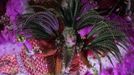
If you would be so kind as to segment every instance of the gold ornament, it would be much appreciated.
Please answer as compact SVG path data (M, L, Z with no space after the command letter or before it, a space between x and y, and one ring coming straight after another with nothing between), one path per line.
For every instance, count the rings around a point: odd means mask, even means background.
M17 41L22 42L26 41L25 40L25 39L24 35L20 34L18 35L17 36Z

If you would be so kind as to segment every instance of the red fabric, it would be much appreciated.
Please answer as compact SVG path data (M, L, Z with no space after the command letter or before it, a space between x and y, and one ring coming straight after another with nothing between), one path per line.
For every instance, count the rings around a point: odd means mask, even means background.
M54 58L53 54L54 56L56 52L56 50L54 46L53 42L51 42L51 40L46 41L42 40L38 40L32 39L28 41L32 44L33 47L37 46L35 45L39 46L39 48L48 51L45 53L38 53L34 55L31 56L31 57L26 54L26 51L24 47L23 46L22 51L20 55L22 60L23 65L24 65L26 70L32 75L46 75L46 74L54 71L51 71L54 66L52 65L53 61L53 59L47 59L50 58ZM5 55L1 57L0 58L0 73L10 74L15 75L19 72L19 65L17 61L17 59L15 55ZM7 62L8 60L8 64Z
M28 59L27 61L23 60L25 61L23 62L27 62L29 59L29 63L30 61L32 65L33 63L35 70L35 72L32 72L34 69L31 67L32 68L28 67L28 63L26 66L29 72L33 73L32 74L32 75L36 74L35 75L41 75L47 73L47 72L50 73L54 72L55 68L54 70L54 62L53 64L54 60L53 59L56 54L57 50L56 49L55 44L53 40L49 40L39 39L38 40L34 39L30 39L30 43L32 44L33 48L37 46L38 48L39 46L39 50L40 50L44 53L37 53L39 52L35 53L36 54L32 57L35 57L35 60L32 60L32 59L25 56L22 57L26 57L24 59ZM40 74L38 74L36 73L40 72Z
M46 59L45 61L43 56L39 56L33 55L35 56L30 57L26 55L25 50L23 50L21 54L22 59L25 67L28 72L32 75L41 75L49 73L48 72L48 65Z
M0 57L0 73L9 74L16 75L14 74L18 73L18 68L17 61L15 55L7 55Z
M86 53L90 56L94 55L94 54L92 50L90 50Z
M38 39L39 40L34 39L30 39L29 41L32 45L34 48L37 44L39 46L41 50L56 49L55 48L54 40L50 40Z
M71 64L70 72L78 71L80 67L80 55L79 57L77 53L73 58Z

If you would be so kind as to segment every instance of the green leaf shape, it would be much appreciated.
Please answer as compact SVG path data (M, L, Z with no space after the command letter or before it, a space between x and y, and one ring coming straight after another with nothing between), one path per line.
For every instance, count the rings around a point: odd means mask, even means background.
M22 29L23 29L25 30L23 31L28 30L31 32L32 32L33 37L40 38L46 38L46 39L50 37L56 38L58 34L61 34L58 32L59 28L59 22L56 16L54 15L56 14L54 14L49 11L46 11L42 12L38 12L31 15L25 15L27 16L25 21L24 19L22 22L23 22L22 25Z
M114 28L114 25L111 25L110 23L103 21L101 21L97 23L91 26L93 26L93 27L90 33L88 34L87 39L89 39L94 36L96 38L94 39L86 46L85 45L86 50L93 50L93 51L95 54L100 64L100 69L101 67L101 57L98 56L103 54L102 53L106 54L106 56L109 60L111 63L112 64L113 64L108 54L109 53L113 55L119 62L121 61L121 57L122 57L118 47L117 46L117 45L121 47L124 47L118 44L120 43L124 45L125 47L126 43L125 45L126 41L125 34L119 30ZM120 42L118 43L115 42Z
M77 22L77 29L79 29L87 25L92 25L96 24L101 21L104 21L105 20L102 16L98 15L98 13L96 11L92 10L88 11L90 12L80 15L79 20Z

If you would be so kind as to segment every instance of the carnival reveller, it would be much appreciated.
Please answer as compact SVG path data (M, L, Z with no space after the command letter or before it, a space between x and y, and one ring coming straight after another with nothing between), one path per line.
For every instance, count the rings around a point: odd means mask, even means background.
M47 4L51 6L51 2L55 4L57 6L55 7L46 7L46 5L40 4L44 6L38 6L41 2L45 3L45 1L37 0L31 1L34 2L38 1L36 5L30 4L32 8L28 9L28 11L25 11L26 9L25 7L20 10L19 5L22 2L19 0L20 2L13 5L12 7L16 7L11 9L7 9L7 11L6 16L10 17L11 23L14 27L11 26L12 31L14 32L16 36L15 44L16 45L12 44L14 46L19 44L17 43L21 44L19 51L20 52L15 52L16 60L20 69L11 74L37 75L65 75L63 74L72 75L81 75L90 74L89 69L93 69L91 68L95 66L92 64L91 59L95 59L99 64L99 70L101 71L102 68L101 57L107 57L112 65L111 58L109 55L110 54L114 56L119 62L121 59L121 54L119 49L117 45L121 45L126 46L126 41L124 33L120 31L121 30L114 28L117 26L113 25L97 12L93 8L97 6L96 5L95 1L89 2L88 0L87 3L94 5L88 8L87 6L88 10L84 9L84 4L83 2L82 4L80 0L64 0L63 3L55 0L53 1L50 0L50 4ZM98 74L98 72L95 68L93 72L96 75ZM4 49L5 45L6 44L1 44L1 48ZM14 2L11 0L8 7ZM6 29L10 30L10 24L8 28ZM24 7L23 3L20 7ZM10 11L14 12L16 13L10 13ZM21 13L23 10L26 12ZM27 4L27 1L23 2ZM5 33L2 32L4 35L5 37ZM8 64L7 60L6 63Z

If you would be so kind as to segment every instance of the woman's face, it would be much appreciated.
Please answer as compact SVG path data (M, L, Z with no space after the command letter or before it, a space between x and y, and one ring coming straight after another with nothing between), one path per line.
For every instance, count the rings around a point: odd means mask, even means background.
M75 37L72 35L67 34L66 40L66 44L69 48L70 47L74 46L76 41L75 42Z

